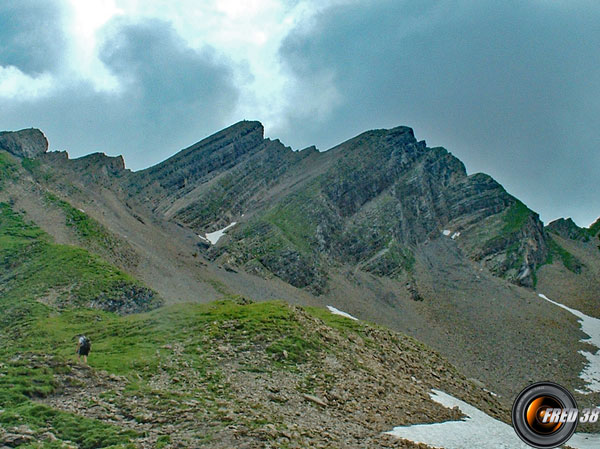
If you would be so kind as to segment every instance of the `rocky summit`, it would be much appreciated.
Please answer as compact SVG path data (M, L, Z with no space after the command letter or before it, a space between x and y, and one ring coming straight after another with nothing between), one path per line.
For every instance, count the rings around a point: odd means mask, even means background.
M66 152L49 151L43 132L34 129L0 133L0 334L7 343L0 350L0 440L9 447L38 444L42 447L337 447L426 447L382 434L396 426L458 418L459 412L430 401L431 388L448 392L507 423L513 398L528 382L550 379L583 392L586 343L576 315L540 298L541 293L577 311L599 319L600 225L580 229L571 219L559 219L545 226L537 214L485 173L469 174L463 163L443 147L430 148L407 126L367 131L324 152L311 147L296 152L278 140L266 138L261 123L243 120L184 149L159 164L140 171L127 170L124 159L96 153L72 160ZM74 335L86 333L94 343L88 367L79 364L74 356ZM579 404L597 405L600 393L576 394ZM325 307L351 314L359 321L331 314Z
M32 128L13 132L0 132L0 149L19 157L30 158L35 158L45 153L48 149L48 142L42 131Z

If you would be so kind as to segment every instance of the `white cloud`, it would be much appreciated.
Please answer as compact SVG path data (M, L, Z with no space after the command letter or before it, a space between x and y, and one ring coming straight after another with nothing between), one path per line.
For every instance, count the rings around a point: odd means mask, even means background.
M13 66L4 67L0 66L0 98L7 99L14 99L22 101L26 101L38 98L47 94L52 90L54 83L54 79L50 74L46 73L36 76L32 76L25 74L17 68Z
M300 24L309 27L312 17L331 5L348 3L354 0L332 0L326 1L304 0L293 1L279 0L186 0L165 3L159 0L85 0L62 0L67 10L64 27L69 43L67 64L61 77L88 81L98 91L115 91L126 89L125 80L121 80L106 67L99 58L98 53L102 44L104 27L113 19L120 17L132 22L154 19L170 22L187 45L199 51L209 46L217 51L216 57L234 64L233 70L235 85L241 90L238 105L228 121L234 121L244 118L261 120L269 130L284 126L285 111L297 105L319 116L327 114L338 101L339 96L331 80L326 77L316 80L315 88L321 92L319 104L305 104L298 96L294 78L282 66L279 54L281 44L291 30Z
M98 34L104 25L117 15L124 13L116 5L113 0L87 0L83 2L79 0L67 0L69 13L66 18L65 31L69 37L68 61L70 62L68 69L71 76L88 81L99 91L111 91L119 88L119 80L111 74L98 58L99 45Z
M56 5L62 12L61 26L66 38L65 54L60 66L53 69L51 74L32 77L13 67L3 67L0 73L0 95L4 98L35 98L57 89L83 81L97 92L119 93L128 90L127 80L114 73L100 60L99 53L106 36L106 25L118 18L134 23L155 19L170 23L188 46L196 50L213 49L216 61L232 65L234 83L240 93L236 108L227 119L228 123L244 118L262 120L268 132L286 127L286 110L298 109L317 117L327 116L341 98L333 83L333 78L325 73L315 81L314 89L320 93L318 102L306 102L307 97L297 87L295 77L283 66L279 52L282 43L289 33L300 25L305 29L310 29L313 18L320 12L333 5L352 2L357 0L202 0L183 0L175 2L166 2L159 0L57 0Z
M293 4L280 0L212 0L201 2L186 0L167 4L157 1L116 0L116 7L129 17L146 18L157 18L171 22L177 31L190 47L200 49L209 45L235 64L234 70L235 82L241 93L237 109L229 121L245 118L258 119L264 122L267 127L276 125L283 112L288 106L288 79L282 71L278 53L281 42L298 23L318 10L312 2L302 1Z

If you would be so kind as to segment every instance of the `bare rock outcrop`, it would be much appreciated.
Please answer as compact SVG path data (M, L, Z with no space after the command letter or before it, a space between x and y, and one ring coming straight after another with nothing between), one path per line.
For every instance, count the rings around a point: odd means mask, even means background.
M0 132L0 149L8 152L18 157L25 158L35 158L47 152L48 148L48 142L45 136L39 129L30 128L14 132L10 131Z

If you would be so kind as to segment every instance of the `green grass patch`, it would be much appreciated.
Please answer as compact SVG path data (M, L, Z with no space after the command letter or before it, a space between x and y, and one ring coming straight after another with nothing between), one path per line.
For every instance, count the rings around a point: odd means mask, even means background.
M6 411L1 415L0 423L10 426L24 424L36 431L42 428L42 421L60 439L69 439L86 448L102 448L135 441L136 435L95 420L90 420L49 408L32 401L52 394L56 388L56 374L70 371L69 361L74 363L76 336L83 332L93 341L89 361L90 368L123 376L129 380L122 401L143 397L152 398L155 408L169 410L191 399L199 401L206 410L216 410L214 400L228 397L228 388L215 361L221 344L228 344L237 351L262 352L271 356L267 364L259 357L256 363L266 369L294 369L298 364L312 359L324 346L316 336L307 335L293 308L282 302L273 302L242 304L231 299L208 304L178 304L139 314L122 316L110 312L83 308L62 310L58 314L53 308L34 301L3 297L1 303L9 308L20 305L25 319L17 322L12 319L0 323L0 336L6 343L0 351L0 406ZM166 390L153 390L148 382L160 372L181 379ZM181 372L182 366L193 373L194 381L202 384L202 390L185 391L186 375ZM174 351L177 344L183 346L175 356ZM115 397L108 390L103 397Z
M17 165L15 162L14 158L4 151L0 151L0 188L2 188L4 181L13 177L17 169Z
M318 211L320 204L318 200L318 186L315 182L315 184L292 195L283 203L268 211L264 218L268 222L279 228L287 240L291 242L296 248L302 252L310 252L314 246L316 234L316 223L318 223Z
M48 193L46 196L46 201L59 207L64 211L66 218L66 225L75 229L78 235L83 238L103 242L103 246L110 246L114 238L105 227L82 211L73 207L67 202L58 198L55 194Z
M366 324L360 321L356 321L342 316L331 313L328 309L317 307L305 307L306 312L315 317L323 321L328 326L342 332L343 334L352 333L363 335Z
M19 340L12 340L3 346L0 352L0 407L3 411L0 415L0 426L5 428L25 426L36 434L50 430L59 440L54 443L60 445L61 440L75 442L79 447L89 449L114 447L118 445L127 445L138 435L133 432L123 430L115 426L95 420L60 411L33 401L48 396L56 390L55 374L68 372L69 367L57 360L33 352L17 353L15 345ZM41 447L52 447L51 442L45 441ZM19 344L27 345L27 338ZM40 447L35 445L22 447ZM0 328L0 333L6 329Z
M504 234L508 235L518 231L523 227L532 212L526 205L517 199L508 209L505 213L503 218L504 222L503 230L502 230Z
M552 264L554 259L554 257L558 257L561 262L568 270L578 274L581 272L582 264L576 257L561 246L551 237L548 242L549 246L549 255L545 263Z
M269 345L266 349L267 353L277 356L278 360L284 364L290 363L291 364L303 363L307 361L311 358L311 352L319 348L318 347L317 343L312 339L299 335L287 335Z
M403 247L393 240L388 246L387 251L367 264L363 267L365 270L381 276L395 276L405 272L409 273L413 271L416 260L412 251L408 248Z
M30 299L39 299L45 296L54 297L53 302L60 306L77 305L94 305L111 310L135 310L154 307L160 304L156 294L126 274L97 256L81 248L51 243L49 236L36 226L27 222L6 203L0 203L0 267L4 270L0 276L0 303L14 299L24 301ZM10 309L19 310L19 302L11 303Z
M26 401L0 414L0 423L6 427L17 426L25 424L33 431L38 431L50 427L57 438L62 440L75 442L82 449L88 449L105 448L128 444L138 436L135 432L119 429L118 427L95 420L60 411L41 404Z
M171 443L171 439L169 435L162 435L160 436L159 436L156 442L156 449L163 449L166 447Z
M102 396L121 405L124 414L143 423L146 418L130 404L141 398L147 399L156 412L171 410L190 400L199 402L203 415L212 413L218 421L217 399L228 398L231 393L218 364L223 354L219 348L223 344L232 349L231 358L250 351L258 356L248 358L248 370L286 370L297 372L300 364L316 361L320 353L332 350L331 345L317 333L306 332L307 316L282 301L251 303L237 299L222 300L209 304L177 304L140 313L124 315L87 306L101 307L130 293L139 283L99 257L77 247L54 244L49 236L6 204L0 203L0 315L0 406L0 424L6 428L25 424L37 435L49 430L61 441L69 440L83 448L129 447L140 436L133 432L96 420L56 410L38 401L55 394L61 378L70 378L75 357L76 335L85 334L93 341L88 363L92 369L122 376L125 389L118 395L109 388ZM310 314L345 332L359 332L362 325L317 309L311 309ZM158 390L152 381L167 375L173 382ZM72 388L86 388L85 380L74 376ZM59 447L56 443L40 441L29 447ZM170 445L169 438L160 438L157 447Z
M30 173L35 174L39 173L39 171L41 167L41 163L38 159L23 158L21 162L22 167Z

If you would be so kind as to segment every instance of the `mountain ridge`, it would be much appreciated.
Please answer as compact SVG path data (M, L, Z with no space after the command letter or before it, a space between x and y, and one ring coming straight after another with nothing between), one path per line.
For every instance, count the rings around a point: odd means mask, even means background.
M358 316L410 334L437 349L453 363L507 398L520 383L546 367L548 357L569 361L556 379L580 388L576 373L583 360L572 348L581 347L576 319L553 311L532 299L536 288L591 316L597 316L598 239L591 230L588 241L573 240L552 232L556 225L545 228L537 215L485 173L468 174L463 163L442 147L429 148L407 127L367 131L323 153L311 147L299 152L267 138L259 122L242 122L198 142L154 167L134 172L123 167L122 160L98 154L70 160L66 153L47 152L33 159L15 158L12 168L14 176L6 178L0 200L12 203L59 241L92 249L154 290L168 303L205 302L234 294L262 300L283 299L291 304L334 306ZM550 332L550 340L533 349L526 346L524 334L505 334L506 325L521 330L532 326L528 317L538 316L531 332ZM74 219L96 223L93 238L78 231ZM214 245L206 242L205 235L233 224ZM558 353L550 341L562 342ZM48 193L61 201L47 201ZM481 352L480 344L494 349Z
M13 148L31 141L32 133L44 141L35 156L63 169L68 167L79 176L88 176L90 182L108 182L107 187L121 190L120 196L151 206L150 211L190 228L199 234L223 228L232 222L241 223L241 215L263 213L279 202L285 217L271 217L278 223L266 223L267 228L274 224L284 233L288 253L304 265L315 265L309 253L316 251L344 258L348 256L340 248L348 245L348 239L334 228L366 228L361 213L373 216L373 209L380 208L396 215L400 229L388 223L381 223L399 244L410 246L429 238L434 230L454 226L453 239L462 236L463 248L472 260L481 261L494 273L522 285L535 287L537 270L549 257L546 230L559 232L562 221L556 221L544 227L538 216L509 194L492 178L482 173L468 174L463 163L442 147L428 148L425 141L417 141L411 128L405 126L366 131L324 152L314 150L294 151L279 142L264 138L264 128L259 121L241 121L191 145L153 167L133 172L126 170L122 156L112 157L97 153L71 160L66 153L47 152L48 142L39 130L30 129L7 134L13 154L22 157L26 154ZM312 236L296 235L296 231L285 225L287 209L296 209L290 196L311 197L318 210L311 210L313 222L320 221ZM350 248L355 263L372 262L375 254L388 252L382 242L372 242L370 248ZM491 220L499 232L492 238L482 242L476 223L502 213L503 227L498 224L499 219ZM230 248L229 259L243 264L256 260L239 254L240 249ZM296 282L288 275L281 273L294 286L307 286L305 282ZM574 223L565 221L571 232L580 232ZM223 256L222 252L209 251L209 256L215 259ZM376 220L385 221L380 210L374 212ZM259 260L259 271L271 269ZM396 205L370 204L377 197L377 203L391 202ZM399 185L399 176L407 178ZM364 205L370 212L359 211ZM235 236L239 230L235 229L229 234ZM317 292L324 286L315 285Z

